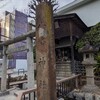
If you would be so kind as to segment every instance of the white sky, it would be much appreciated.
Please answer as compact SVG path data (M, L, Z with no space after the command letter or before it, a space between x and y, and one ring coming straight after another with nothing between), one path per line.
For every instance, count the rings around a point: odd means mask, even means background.
M6 10L11 12L15 10L13 9L16 9L20 11L24 11L25 8L27 11L28 7L29 6L27 6L29 1L31 0L6 0L2 1L0 0L1 1L0 4L0 18ZM16 66L16 70L24 68L25 69L27 69L27 64L26 60L18 60ZM59 4L60 8L61 7L68 4L69 3L75 1L73 0L57 0Z
M0 14L1 16L4 12L6 10L11 12L15 9L16 9L20 11L25 11L26 10L27 12L28 6L27 7L28 3L32 0L2 0L4 1L0 0ZM75 0L57 0L59 4L60 8L61 7Z

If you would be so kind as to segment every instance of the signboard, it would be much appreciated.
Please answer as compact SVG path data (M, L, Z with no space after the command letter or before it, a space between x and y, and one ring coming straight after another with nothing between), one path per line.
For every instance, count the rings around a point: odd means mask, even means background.
M15 37L19 36L23 34L27 33L28 29L28 22L27 15L23 13L16 10L15 13L15 30L14 34L15 32ZM19 52L14 54L14 58L17 59L26 59L27 58L27 54L26 51L22 51L24 52ZM16 43L15 46L16 48L19 47L26 45L26 41L21 41L23 42Z
M19 52L27 50L27 49L26 45L21 46L16 48L11 49L9 48L6 52L6 54L9 54Z
M16 67L16 59L9 59L8 68L9 69L17 68Z
M27 15L23 13L16 10L15 13L15 37L27 32L28 26L28 22Z

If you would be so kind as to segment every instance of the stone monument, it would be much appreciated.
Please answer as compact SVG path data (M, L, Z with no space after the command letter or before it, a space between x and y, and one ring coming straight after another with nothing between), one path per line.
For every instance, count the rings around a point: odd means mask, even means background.
M94 53L98 51L98 48L96 48L92 46L88 43L89 44L87 44L82 48L80 50L81 53L83 53L83 60L82 64L85 66L86 70L86 84L82 89L82 91L87 92L93 92L99 89L95 84L94 81L94 77L93 66L97 64L95 60L94 59Z
M54 38L53 17L53 13L52 6L50 2L46 2L45 1L41 2L38 6L37 4L36 13L36 61L37 77L37 100L57 100L56 95L56 76L55 71L56 73L55 58L55 45Z

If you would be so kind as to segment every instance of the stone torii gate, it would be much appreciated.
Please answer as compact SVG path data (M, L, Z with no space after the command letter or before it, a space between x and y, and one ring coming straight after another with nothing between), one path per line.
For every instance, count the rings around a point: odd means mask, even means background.
M27 50L27 62L28 76L28 87L29 89L34 87L34 67L33 63L34 65L33 52L33 37L35 36L35 32L34 31L30 31L24 35L19 36L15 38L8 40L4 42L0 43L0 46L3 46L3 56L2 69L1 84L1 89L2 93L4 91L6 91L7 81L7 55L13 53L21 51ZM15 48L12 50L8 49L8 46L15 43L22 41L25 40L26 40L26 44L28 45L19 48Z

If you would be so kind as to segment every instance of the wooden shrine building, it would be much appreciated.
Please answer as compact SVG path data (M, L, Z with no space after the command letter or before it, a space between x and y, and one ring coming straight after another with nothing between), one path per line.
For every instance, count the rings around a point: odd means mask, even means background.
M72 63L72 66L74 66L74 63L73 62L76 60L77 61L81 60L81 56L79 55L78 51L75 47L75 45L78 39L82 37L85 32L89 30L89 29L79 17L77 14L73 13L74 14L69 14L56 16L54 17L55 31L55 44L56 58L56 62L59 63L63 63L70 60Z

